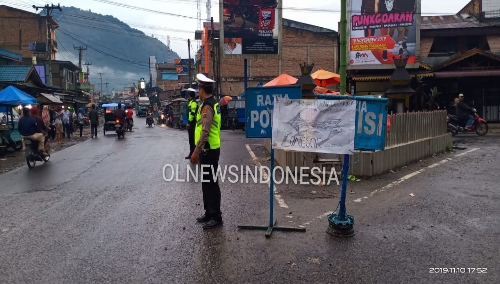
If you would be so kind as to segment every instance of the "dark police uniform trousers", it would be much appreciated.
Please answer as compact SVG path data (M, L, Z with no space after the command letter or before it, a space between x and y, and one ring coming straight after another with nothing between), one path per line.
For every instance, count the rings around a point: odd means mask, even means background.
M208 165L204 168L201 168L202 173L202 189L204 205L204 208L207 214L214 220L219 221L222 219L221 206L221 192L220 187L218 182L212 174L212 168L215 175L217 175L217 171L219 164L220 150L220 149L204 150L200 155L200 165Z

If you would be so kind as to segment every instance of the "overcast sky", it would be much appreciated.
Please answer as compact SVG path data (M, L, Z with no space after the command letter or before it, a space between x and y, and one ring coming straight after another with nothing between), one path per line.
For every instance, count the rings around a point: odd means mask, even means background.
M197 13L197 0L62 0L50 1L44 0L0 0L0 4L6 5L33 12L32 5L42 6L46 4L60 4L64 6L71 6L105 15L111 15L148 35L153 35L167 44L167 36L170 36L171 48L183 58L188 58L187 38L192 39L191 55L195 54L198 44L194 39L195 32L198 28ZM289 19L330 29L337 30L340 19L340 0L284 0L283 18ZM422 0L422 15L455 14L471 0L449 0L445 1L435 0ZM135 81L139 74L117 74L105 79L115 84ZM215 21L219 21L219 0L211 0L212 10L211 15ZM105 66L93 66L93 73L102 72L110 76L114 73ZM207 0L201 0L201 14L202 22L207 20ZM77 62L75 55L61 53L57 55L65 60L72 60ZM95 74L90 81L96 79Z

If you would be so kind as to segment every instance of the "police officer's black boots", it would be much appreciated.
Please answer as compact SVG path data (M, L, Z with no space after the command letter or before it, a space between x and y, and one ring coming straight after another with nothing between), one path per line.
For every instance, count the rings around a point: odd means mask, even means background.
M212 219L202 227L204 228L202 229L212 229L217 227L222 226L223 222L222 219Z
M206 222L210 221L210 217L205 213L205 214L195 219L199 222L202 223L202 222Z

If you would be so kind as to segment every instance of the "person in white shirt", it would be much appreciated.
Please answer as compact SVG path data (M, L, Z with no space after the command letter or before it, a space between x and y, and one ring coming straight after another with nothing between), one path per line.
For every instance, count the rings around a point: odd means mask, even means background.
M225 40L226 42L224 46L224 53L227 54L242 54L242 46L241 44L236 42L235 39L231 38L228 38Z
M67 136L67 138L70 138L71 129L70 126L70 115L71 115L70 111L66 108L62 111L62 120L64 132Z

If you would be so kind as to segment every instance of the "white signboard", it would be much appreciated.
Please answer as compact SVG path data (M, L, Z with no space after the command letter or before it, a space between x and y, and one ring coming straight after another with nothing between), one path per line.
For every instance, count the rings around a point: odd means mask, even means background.
M356 100L292 100L280 99L274 103L272 136L273 148L278 149L307 152L343 154L351 154L354 150L355 124L356 118Z

